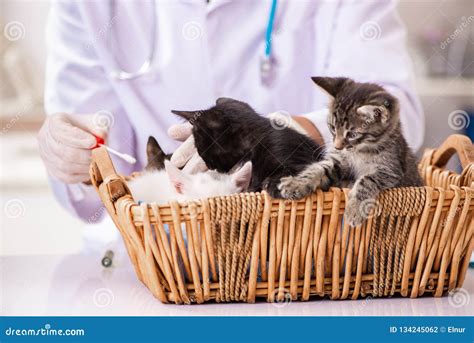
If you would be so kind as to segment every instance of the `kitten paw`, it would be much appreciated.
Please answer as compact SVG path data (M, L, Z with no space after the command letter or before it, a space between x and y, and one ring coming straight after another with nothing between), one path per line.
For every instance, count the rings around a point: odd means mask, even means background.
M278 184L279 180L276 181L264 183L263 187L262 187L271 197L275 199L279 199L284 198L281 194L280 190L278 188Z
M302 198L315 191L314 185L306 178L302 178L297 176L289 176L281 178L278 188L282 197L288 199L293 200L297 200Z
M351 227L355 227L363 224L366 219L370 216L372 211L375 206L375 200L369 199L362 201L358 201L354 198L350 198L346 205L345 214L345 219Z

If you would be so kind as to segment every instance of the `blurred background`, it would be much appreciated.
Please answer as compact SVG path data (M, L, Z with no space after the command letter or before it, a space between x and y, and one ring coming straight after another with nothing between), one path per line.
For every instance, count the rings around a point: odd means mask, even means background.
M49 1L22 1L0 0L0 26L2 30L0 37L1 62L0 67L0 152L1 156L0 179L1 206L0 255L70 254L79 251L82 245L81 234L82 223L65 212L54 199L48 185L46 174L37 151L36 135L44 116L42 101L46 53L44 30L49 8ZM417 89L422 101L426 118L426 125L424 147L437 147L449 134L456 133L472 134L474 123L474 2L470 0L450 0L442 1L426 0L414 1L400 1L399 12L407 27L409 47L415 68ZM456 169L456 162L451 166Z

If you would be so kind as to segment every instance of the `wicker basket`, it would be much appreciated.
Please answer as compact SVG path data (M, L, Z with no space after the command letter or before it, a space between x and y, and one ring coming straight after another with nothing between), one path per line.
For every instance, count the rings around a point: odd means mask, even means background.
M332 188L327 192L318 191L305 199L294 201L272 199L265 193L245 193L229 196L212 198L181 204L173 202L166 206L151 204L136 204L127 186L127 178L117 175L105 148L93 150L93 161L90 171L92 182L121 234L138 277L162 303L201 303L212 300L219 302L242 301L252 303L258 298L264 298L268 301L307 300L312 296L334 299L355 299L368 296L377 297L399 295L414 297L425 295L441 296L448 291L462 286L474 244L473 197L474 185L474 148L467 136L452 135L438 149L425 152L419 167L426 183L425 187L392 189L384 192L372 206L372 215L363 226L352 229L343 222L344 208L348 193L348 189ZM458 153L463 169L461 175L442 169L453 153Z

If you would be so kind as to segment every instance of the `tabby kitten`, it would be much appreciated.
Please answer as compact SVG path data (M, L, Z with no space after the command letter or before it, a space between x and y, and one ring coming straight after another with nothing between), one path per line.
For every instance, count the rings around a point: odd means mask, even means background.
M416 160L401 132L401 125L399 117L399 105L397 99L380 86L370 83L358 83L348 78L314 77L311 79L332 97L328 119L328 125L333 137L333 147L329 149L324 161L313 163L297 176L283 177L278 187L283 197L291 199L301 198L313 192L318 188L326 189L330 185L341 186L344 181L355 182L350 192L346 212L348 223L353 227L361 224L369 214L366 209L370 207L365 205L369 202L374 202L379 193L386 189L394 187L422 186L422 180L417 170Z
M198 153L204 161L209 169L214 169L222 173L228 173L235 164L251 161L253 166L252 178L249 191L258 191L264 189L274 198L282 197L277 187L282 176L296 175L312 163L322 159L323 149L310 138L284 125L275 125L270 119L260 116L246 103L228 98L219 98L214 106L206 110L196 111L171 111L193 124L193 135Z

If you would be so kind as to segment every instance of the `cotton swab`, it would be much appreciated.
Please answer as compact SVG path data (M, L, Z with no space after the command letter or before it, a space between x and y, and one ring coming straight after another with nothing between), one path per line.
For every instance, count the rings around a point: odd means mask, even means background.
M137 162L135 158L127 154L121 153L103 144L98 145L104 147L111 153L122 159L130 164L134 164Z
M135 164L137 162L135 158L127 154L123 153L121 153L111 148L104 144L105 142L103 138L101 137L95 136L96 140L96 145L91 149L94 149L98 147L105 147L107 151L116 156L131 164Z

